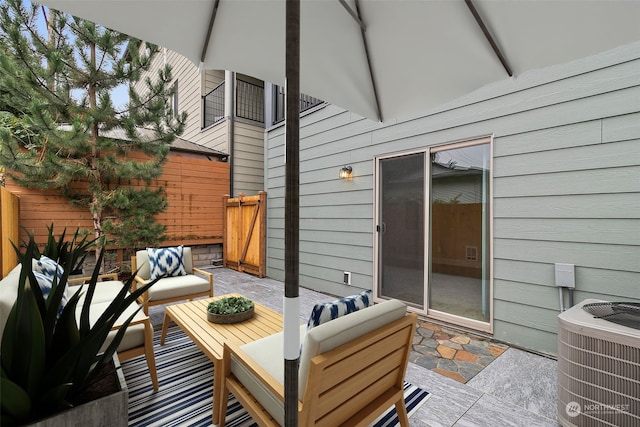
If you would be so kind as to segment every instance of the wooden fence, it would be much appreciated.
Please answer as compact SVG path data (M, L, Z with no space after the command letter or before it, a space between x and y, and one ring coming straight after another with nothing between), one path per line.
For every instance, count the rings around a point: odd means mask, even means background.
M6 188L0 186L0 250L1 254L0 259L0 279L10 272L12 268L16 266L18 261L17 256L12 244L19 245L19 201L18 197L14 195Z
M151 183L150 188L164 187L168 204L167 210L156 217L158 223L165 225L167 238L161 245L166 246L179 244L190 245L214 244L223 242L224 222L223 218L224 208L222 197L229 190L229 164L203 155L171 151L163 169L163 174ZM44 191L24 188L16 185L11 179L7 178L6 189L20 198L20 238L26 238L25 229L34 235L38 244L44 244L47 236L47 227L53 223L57 232L66 227L68 233L80 228L93 232L93 222L88 207L74 207L54 190ZM120 185L141 186L145 184L123 179Z
M246 197L241 193L238 198L225 197L224 252L224 266L230 268L262 277L266 277L266 192L261 192L256 196L250 196Z
M434 204L431 208L430 254L432 271L437 273L458 275L477 278L481 277L482 271L481 255L483 250L482 243L482 204ZM402 218L402 221L396 221L394 232L385 237L384 246L385 263L396 266L406 267L420 263L424 256L424 209L422 204L403 202L385 206L385 217Z
M477 278L482 278L482 254L484 250L482 243L482 232L483 228L482 217L483 204L479 203L472 204L436 204L432 206L432 226L431 237L432 247L431 252L433 272Z
M229 163L209 160L206 156L185 155L179 156L172 156L169 162L165 165L163 174L159 180L161 185L165 188L169 207L166 211L157 216L158 222L167 226L167 233L168 239L162 244L165 246L181 244L190 245L214 244L223 242L224 220L224 205L221 197L229 192Z

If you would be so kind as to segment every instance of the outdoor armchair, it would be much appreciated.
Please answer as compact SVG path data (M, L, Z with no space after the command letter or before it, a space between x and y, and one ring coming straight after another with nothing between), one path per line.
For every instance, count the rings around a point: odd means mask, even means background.
M163 304L184 300L191 300L198 297L213 297L213 273L194 267L191 248L180 246L178 247L157 249L151 248L137 251L136 255L132 257L132 272L137 272L135 277L134 286L142 286L157 277L162 277L141 296L139 300L144 306L144 310L148 315L148 306Z
M395 404L401 425L408 426L408 420L403 394L404 379L417 319L415 314L407 313L405 304L395 299L379 304L365 308L314 327L305 334L306 325L301 326L300 334L304 336L299 366L298 417L299 425L310 426L366 426ZM275 426L284 424L284 392L283 333L278 333L239 347L233 343L225 343L223 361L225 377L221 413L226 413L227 396L230 391L260 426Z

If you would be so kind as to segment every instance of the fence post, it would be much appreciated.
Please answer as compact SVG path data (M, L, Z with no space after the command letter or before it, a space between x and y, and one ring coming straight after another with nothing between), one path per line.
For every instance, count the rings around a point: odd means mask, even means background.
M259 191L259 207L260 213L259 217L260 225L260 245L259 252L260 250L259 259L259 277L266 277L266 209L267 193L264 191Z
M223 216L223 267L227 268L228 266L227 244L228 238L228 217L227 219L228 212L228 208L230 196L228 193L227 195L223 196L223 204L222 202Z
M238 198L238 210L236 223L237 225L236 235L237 241L236 246L238 271L243 272L243 268L242 264L244 260L242 258L242 252L244 233L244 223L243 212L244 210L243 205L244 193L239 193Z
M17 255L11 243L19 247L19 198L4 187L0 187L0 248L2 254L0 258L0 279L7 274L16 266L18 262Z

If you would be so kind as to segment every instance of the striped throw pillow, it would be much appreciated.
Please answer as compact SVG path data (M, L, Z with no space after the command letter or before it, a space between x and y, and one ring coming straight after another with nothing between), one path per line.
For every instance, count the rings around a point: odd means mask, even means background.
M64 272L63 267L59 265L56 261L44 255L41 255L39 260L32 260L32 269L36 274L36 272L44 275L53 279L54 275L57 275L58 280L60 280Z
M64 273L64 269L55 261L42 254L39 260L32 260L32 269L35 277L42 292L42 294L45 300L47 299L52 290L54 280L58 283ZM61 300L58 312L58 316L61 314L67 302L66 288Z
M373 305L372 290L365 290L363 292L336 300L337 301L316 304L313 309L307 324L307 331L311 330L312 328L329 321Z

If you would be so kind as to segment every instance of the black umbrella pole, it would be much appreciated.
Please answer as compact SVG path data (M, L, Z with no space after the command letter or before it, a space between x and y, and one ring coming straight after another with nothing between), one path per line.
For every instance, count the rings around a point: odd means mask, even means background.
M300 0L286 0L286 64L285 68L286 86L286 132L285 141L286 147L285 220L285 288L284 327L285 341L284 346L285 380L285 427L298 427L298 399L299 319L299 153L300 79Z

